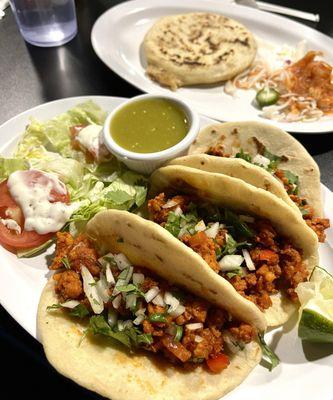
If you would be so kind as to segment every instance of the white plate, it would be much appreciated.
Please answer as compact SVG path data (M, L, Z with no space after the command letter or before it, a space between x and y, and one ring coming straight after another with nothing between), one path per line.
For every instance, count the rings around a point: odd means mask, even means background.
M261 399L280 400L281 395L289 396L296 400L309 400L314 398L322 400L332 400L332 391L330 379L332 374L333 356L324 353L330 349L326 346L307 345L302 348L302 342L297 338L296 319L292 319L286 326L274 330L267 334L267 340L276 351L281 359L281 364L271 373L259 365L244 383L227 396L228 400ZM31 259L19 259L0 246L0 302L16 321L33 336L38 339L36 331L36 313L40 294L50 274L47 268L47 255L52 253L53 249L49 249L48 253ZM101 106L105 110L109 112L125 100L121 98L99 96L85 96L58 100L35 107L11 119L0 127L0 154L9 155L28 122L31 116L43 120L53 117L86 100L91 99ZM321 264L333 273L333 228L327 231L327 243L321 245L320 250ZM325 208L325 215L333 221L333 194L323 185L322 190ZM213 121L207 118L201 117L201 127L205 126Z
M176 92L172 92L151 81L145 74L145 61L141 45L145 34L157 19L167 15L183 13L194 11L204 11L217 12L240 21L246 26L257 36L277 45L288 44L294 46L303 39L307 40L308 48L323 51L328 62L333 63L333 40L327 36L306 26L282 17L247 7L232 5L222 0L193 0L189 1L169 0L136 0L123 3L106 11L96 22L92 30L91 38L93 47L99 58L111 69L123 78L138 88L148 93L168 93L185 100L200 113L209 117L225 121L254 120L270 122L275 125L290 132L315 133L333 132L333 117L314 122L281 123L264 119L259 116L259 110L250 104L255 96L254 90L242 91L237 98L224 94L222 86L180 88Z

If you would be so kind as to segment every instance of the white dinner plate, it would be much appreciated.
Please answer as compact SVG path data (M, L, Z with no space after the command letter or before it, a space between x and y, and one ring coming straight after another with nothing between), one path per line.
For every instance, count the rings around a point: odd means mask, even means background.
M308 49L323 51L328 62L333 63L333 39L304 25L282 17L255 9L231 4L226 0L133 0L121 4L110 9L100 16L93 27L91 37L93 48L100 59L111 69L124 79L143 91L149 93L167 93L186 101L200 113L214 119L225 121L254 120L268 122L290 132L309 133L324 133L333 131L333 117L327 117L315 122L303 122L283 123L265 119L259 116L260 111L251 104L255 96L254 90L242 91L235 97L225 94L221 85L206 87L194 87L181 88L174 92L160 86L149 79L145 74L146 63L142 49L142 44L145 34L157 19L164 16L195 11L206 11L220 13L240 21L246 26L259 38L280 46L284 44L294 46L302 40L306 40Z
M332 387L331 383L333 360L333 354L329 355L329 349L332 354L332 346L302 344L297 335L296 324L297 320L296 316L283 327L272 330L265 336L268 342L277 353L281 360L281 364L271 372L259 366L252 372L247 380L226 397L230 400L259 399L280 400L281 396L287 396L295 400L332 400ZM47 253L30 259L20 259L0 246L0 301L2 305L20 325L38 340L36 329L36 316L38 303L41 292L50 274L47 268L47 257L54 251L54 247L49 249ZM100 105L104 110L110 112L126 99L122 98L100 96L83 96L58 100L35 107L18 115L0 126L0 154L9 156L28 122L30 117L46 120L66 111L77 104L90 99ZM320 245L320 263L333 273L333 228L327 230L327 242ZM323 184L322 191L326 216L333 220L333 194ZM215 121L201 116L201 128Z

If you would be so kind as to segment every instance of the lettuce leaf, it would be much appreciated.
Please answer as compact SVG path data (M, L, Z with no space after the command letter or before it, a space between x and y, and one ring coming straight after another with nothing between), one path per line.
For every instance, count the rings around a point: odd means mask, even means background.
M29 164L26 160L18 158L6 158L0 157L0 182L8 178L9 175L14 172L18 170L24 170L29 169Z

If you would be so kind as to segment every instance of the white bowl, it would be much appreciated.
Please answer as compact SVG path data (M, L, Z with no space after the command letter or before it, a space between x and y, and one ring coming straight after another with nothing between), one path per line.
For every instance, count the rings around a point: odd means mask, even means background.
M115 108L108 116L105 121L103 129L103 140L108 150L131 169L144 174L149 174L169 160L186 154L190 146L198 134L199 130L199 116L184 102L171 96L163 95L144 94L132 98ZM175 145L162 151L150 153L138 153L126 150L120 146L114 141L110 132L110 123L115 114L121 109L131 103L146 99L151 99L153 98L169 100L177 104L186 114L189 124L189 129L185 137Z

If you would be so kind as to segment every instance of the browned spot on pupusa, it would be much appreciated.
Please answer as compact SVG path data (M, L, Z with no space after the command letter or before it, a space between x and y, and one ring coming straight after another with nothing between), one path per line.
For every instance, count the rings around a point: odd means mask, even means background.
M157 254L155 254L155 256L159 261L164 262L163 258L162 258Z

